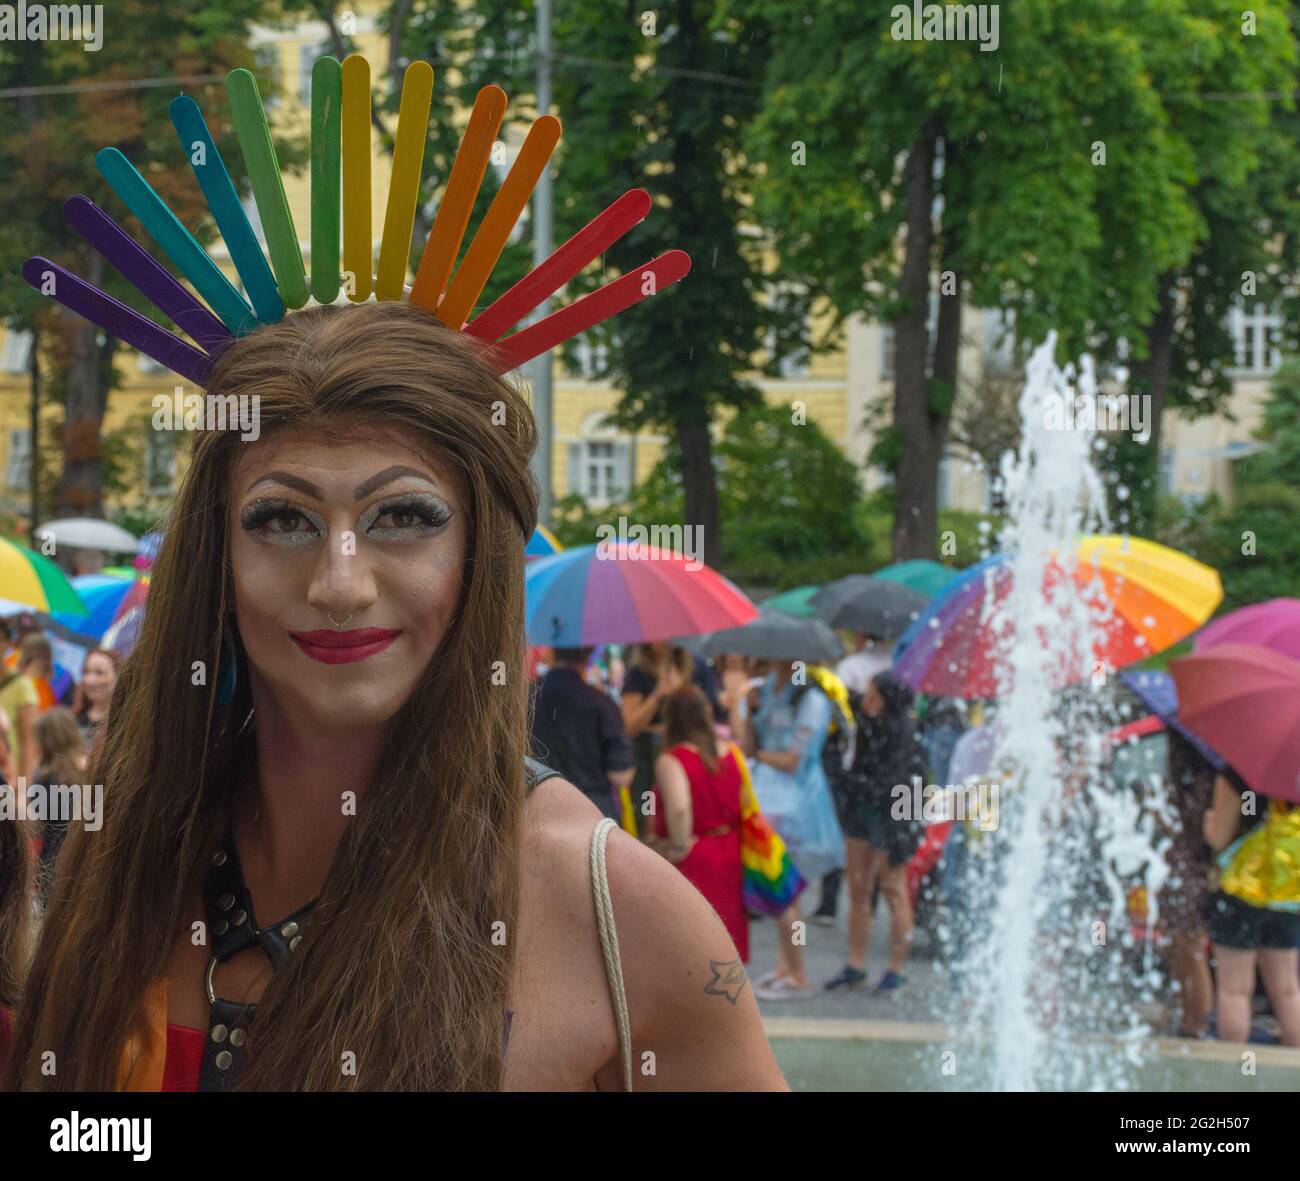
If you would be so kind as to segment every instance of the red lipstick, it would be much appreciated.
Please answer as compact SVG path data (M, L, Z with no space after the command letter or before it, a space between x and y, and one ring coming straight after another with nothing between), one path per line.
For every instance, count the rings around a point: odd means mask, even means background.
M306 655L319 662L329 664L352 663L366 659L383 651L401 634L400 630L380 628L361 628L344 631L322 630L289 634L293 640Z

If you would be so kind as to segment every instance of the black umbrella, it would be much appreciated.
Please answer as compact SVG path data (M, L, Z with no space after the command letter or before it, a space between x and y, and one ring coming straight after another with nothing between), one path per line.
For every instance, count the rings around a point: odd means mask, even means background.
M732 653L768 660L803 660L819 663L834 663L844 655L844 648L832 630L821 620L790 615L778 610L760 607L760 617L745 626L714 632L703 638L702 649L709 656Z
M809 599L809 606L831 626L855 631L882 638L895 637L902 634L929 604L928 597L897 582L855 573L827 584Z

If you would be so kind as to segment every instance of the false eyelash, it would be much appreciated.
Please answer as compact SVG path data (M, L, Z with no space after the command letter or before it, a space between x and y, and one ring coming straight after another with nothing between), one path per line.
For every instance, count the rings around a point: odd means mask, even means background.
M262 531L269 522L279 517L292 516L307 521L308 519L302 511L285 500L258 500L244 509L240 519L242 528L251 532Z
M380 503L372 513L377 518L394 512L407 512L417 517L425 525L432 528L438 528L446 524L451 518L451 512L440 500L431 496L414 495Z

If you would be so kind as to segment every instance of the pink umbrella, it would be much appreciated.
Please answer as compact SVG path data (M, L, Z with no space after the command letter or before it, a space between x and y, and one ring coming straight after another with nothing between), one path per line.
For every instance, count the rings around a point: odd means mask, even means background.
M1220 753L1255 791L1300 804L1300 661L1257 645L1225 643L1171 662L1170 669L1177 687L1180 722Z
M1212 621L1196 635L1194 643L1195 650L1199 652L1226 643L1238 643L1260 645L1300 661L1300 598L1277 598L1272 600L1243 607Z

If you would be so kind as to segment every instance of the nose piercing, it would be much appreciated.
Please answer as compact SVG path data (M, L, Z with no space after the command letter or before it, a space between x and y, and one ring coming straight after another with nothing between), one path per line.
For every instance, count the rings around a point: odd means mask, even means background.
M336 620L332 614L327 613L327 618L335 628L342 628L353 619L353 613L349 612L347 618L341 622Z

